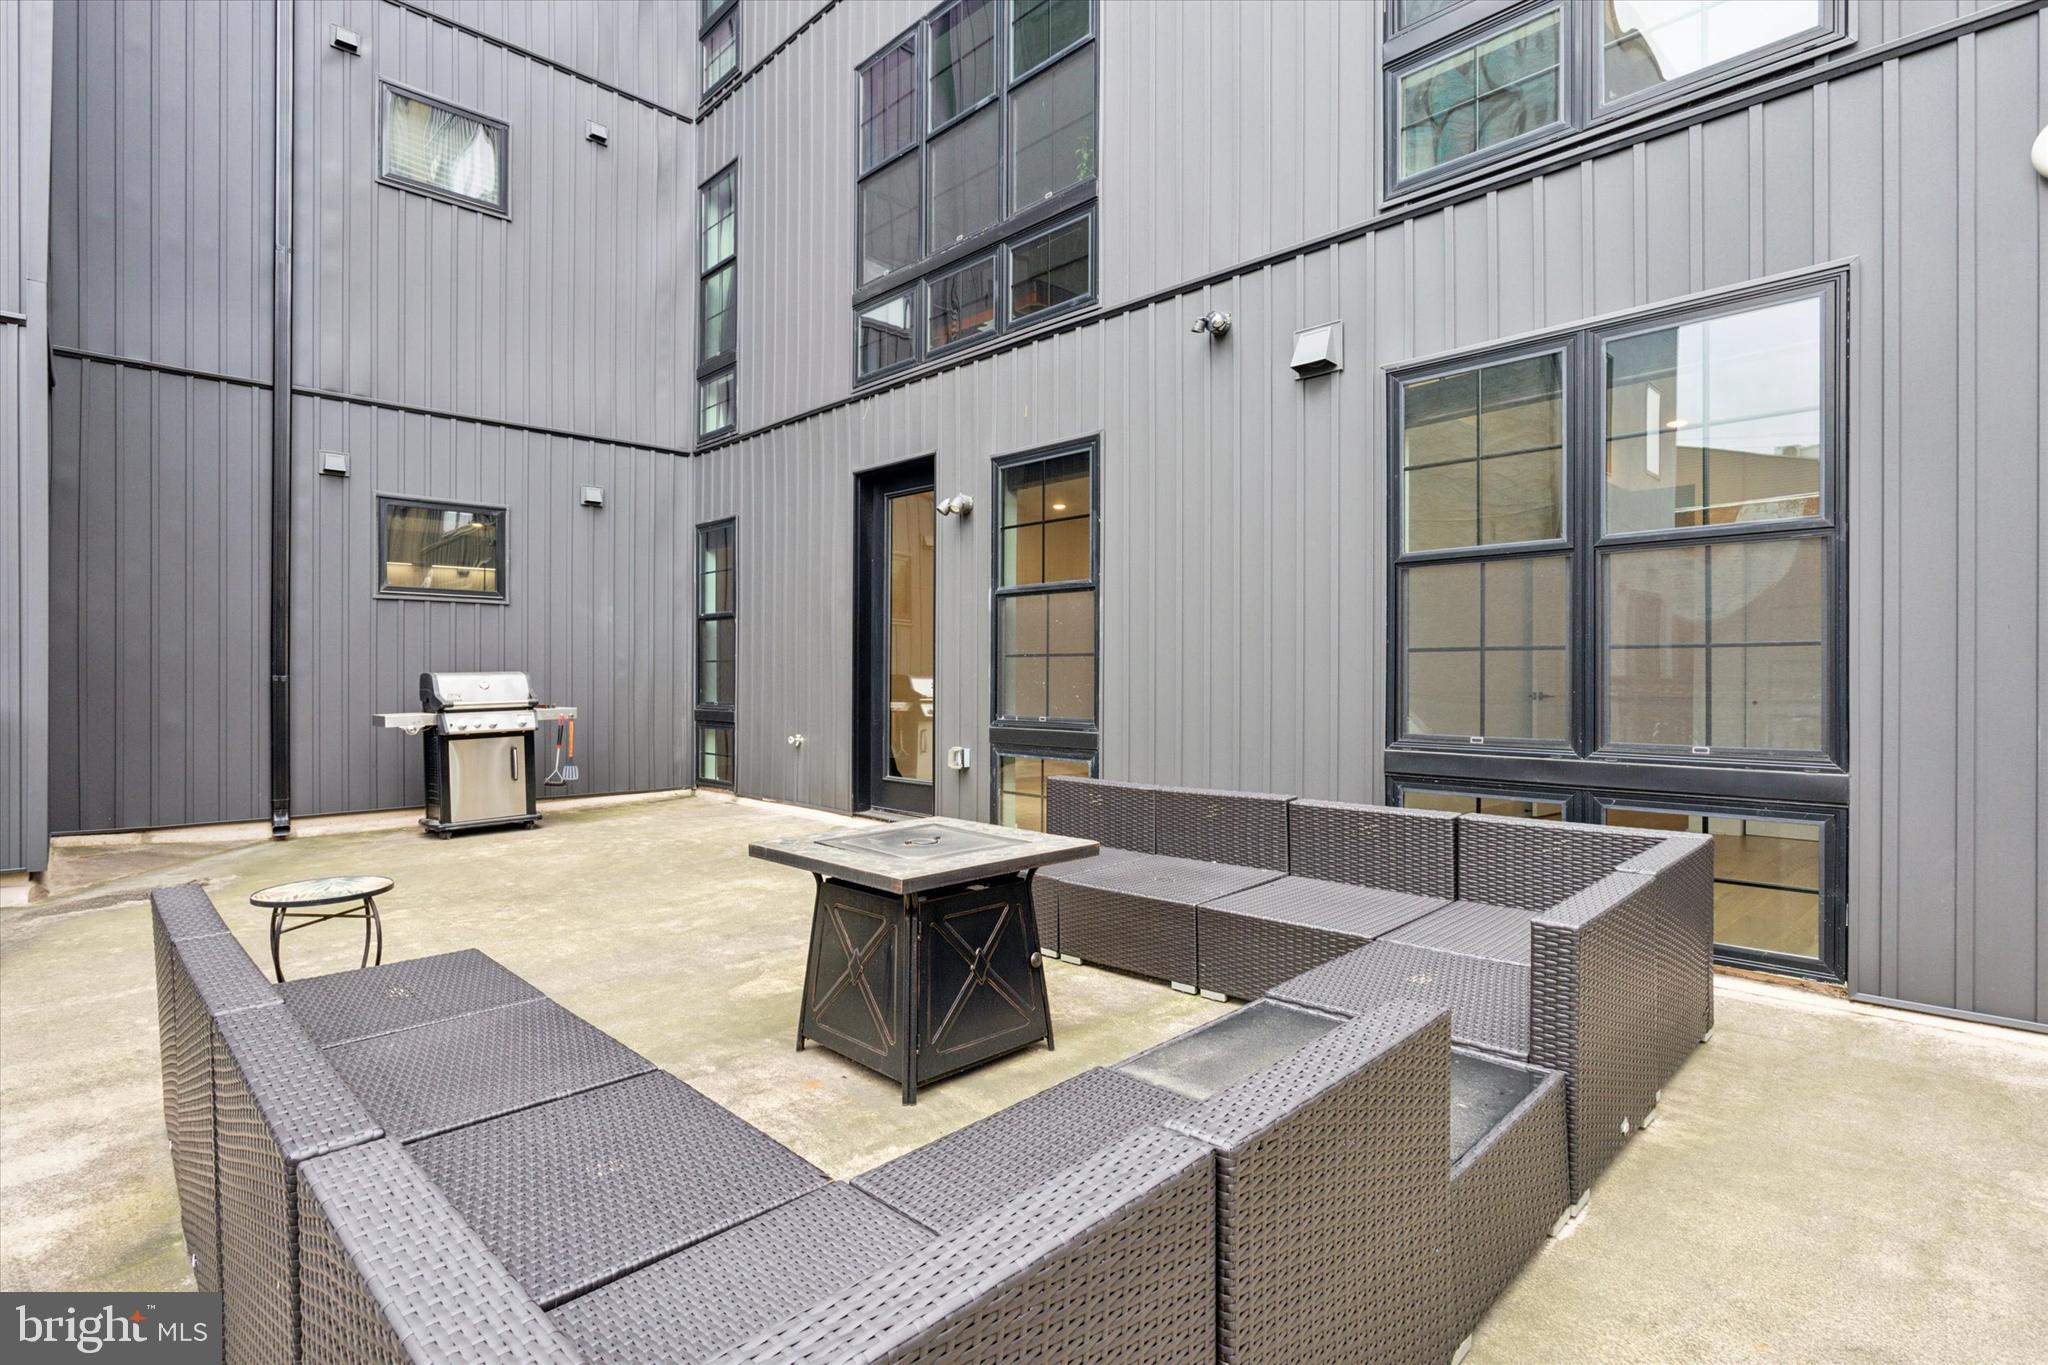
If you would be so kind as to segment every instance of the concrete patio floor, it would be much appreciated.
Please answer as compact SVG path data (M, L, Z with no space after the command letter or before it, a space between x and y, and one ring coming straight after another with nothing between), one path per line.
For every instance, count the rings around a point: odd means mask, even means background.
M914 1110L900 1107L894 1086L819 1049L792 1049L810 892L808 876L748 859L748 841L835 821L811 811L705 797L552 811L541 830L435 841L385 818L280 844L260 839L109 841L63 849L47 899L0 913L0 1289L189 1288L163 1134L146 890L183 879L204 881L251 955L267 962L266 920L245 898L268 883L336 871L377 871L398 882L383 903L387 961L475 946L837 1176L853 1174L1090 1066L1111 1062L1228 1008L1113 973L1056 964L1048 970L1060 1047L1027 1052L927 1090ZM1667 1090L1661 1115L1600 1181L1587 1214L1542 1252L1481 1325L1470 1361L2039 1360L2048 1320L2048 1038L1858 1006L1785 987L1721 978L1718 1032ZM361 939L335 924L286 939L286 972L297 977L354 966Z

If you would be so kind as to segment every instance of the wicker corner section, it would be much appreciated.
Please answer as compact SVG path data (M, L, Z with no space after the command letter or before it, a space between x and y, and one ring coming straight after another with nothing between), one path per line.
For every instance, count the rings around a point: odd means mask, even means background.
M1456 896L1456 814L1299 799L1290 805L1290 871L1296 876L1375 887L1450 900Z
M1092 839L1105 847L1144 853L1156 852L1156 787L1087 778L1057 777L1047 780L1046 832Z
M366 1365L461 1361L573 1365L578 1355L396 1143L384 1140L312 1160L302 1170L294 1206L301 1233L304 1359L310 1364L330 1362Z
M1406 1002L1386 1005L1345 1024L1168 1125L1218 1149L1218 1359L1227 1362L1442 1362L1450 1349L1444 1256L1448 1233L1450 1023L1443 1010Z
M883 1272L716 1358L723 1362L890 1362L894 1365L1032 1365L1047 1361L1126 1361L1162 1365L1205 1365L1213 1360L1217 1275L1215 1162L1207 1146L1159 1128L1148 1128L1018 1194L1010 1202Z
M1457 815L1457 898L1538 911L1548 909L1612 873L1620 864L1653 848L1657 838L1587 825L1474 814Z
M204 888L196 882L158 889L151 893L152 917L165 940L174 941L228 932L228 928Z
M1450 1180L1450 1337L1455 1340L1469 1333L1492 1303L1546 1241L1558 1218L1571 1203L1565 1085L1561 1075L1547 1072L1533 1091L1452 1168Z
M1156 794L1157 823L1156 852L1162 855L1285 873L1289 870L1288 796L1161 787Z
M1620 874L1650 877L1650 920L1655 937L1660 982L1658 1023L1664 1047L1660 1068L1668 1080L1713 1025L1714 1007L1712 968L1714 947L1714 844L1710 836L1683 834L1661 838L1656 848L1619 866Z

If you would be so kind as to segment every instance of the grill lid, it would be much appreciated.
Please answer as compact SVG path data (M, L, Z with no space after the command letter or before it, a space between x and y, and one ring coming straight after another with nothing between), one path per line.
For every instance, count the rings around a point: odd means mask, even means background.
M439 710L454 710L487 708L530 707L536 703L528 677L524 672L429 673L421 674L420 693L422 705Z

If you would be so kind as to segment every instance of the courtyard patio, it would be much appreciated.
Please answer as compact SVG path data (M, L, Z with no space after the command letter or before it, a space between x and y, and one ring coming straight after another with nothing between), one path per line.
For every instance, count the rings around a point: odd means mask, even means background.
M387 961L479 947L585 1018L840 1179L853 1175L1091 1067L1111 1063L1233 1008L1132 977L1059 963L1047 968L1059 1049L1032 1049L931 1087L908 1109L891 1083L825 1050L792 1048L811 904L810 877L747 857L750 841L857 823L790 807L701 796L553 809L540 830L433 842L393 816L314 823L297 839L101 840L60 849L45 900L0 914L0 1211L0 1282L13 1289L190 1288L164 1134L146 892L179 881L203 882L251 957L267 963L266 915L246 904L255 889L302 876L375 871L397 882L382 904ZM1718 977L1716 1034L1666 1090L1657 1124L1625 1148L1582 1216L1540 1254L1479 1327L1470 1360L2030 1358L2048 1328L2039 1267L2048 1263L2048 1190L2039 1137L2048 1125L2048 1039L1866 1007L1796 988ZM361 935L339 923L286 938L285 969L293 979L355 966Z

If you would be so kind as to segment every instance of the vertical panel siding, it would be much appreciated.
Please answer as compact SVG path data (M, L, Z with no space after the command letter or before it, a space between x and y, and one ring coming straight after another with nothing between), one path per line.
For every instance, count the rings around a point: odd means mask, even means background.
M50 570L52 613L52 826L69 831L258 818L267 797L267 620L268 398L263 390L60 357L54 363Z
M59 4L56 9L53 247L52 335L58 345L261 380L269 375L273 6L225 0L194 0L189 4Z
M683 267L695 216L691 126L412 11L374 0L324 0L299 12L299 79L295 350L298 383L312 388L603 437L679 447L687 444L691 400L690 293ZM501 218L377 182L380 81L407 85L505 122L509 128L509 218ZM366 54L352 57L326 45L329 21L346 22L365 35ZM585 140L591 118L609 126L608 147Z
M313 814L414 805L422 799L420 740L369 726L373 712L418 709L418 676L425 671L522 669L545 699L577 706L580 780L572 794L666 789L689 785L687 589L693 517L687 461L663 454L304 396L295 401L295 478L293 751L294 812ZM382 493L503 507L507 599L504 604L379 598L377 499ZM347 479L314 475L318 450L348 451L352 468ZM578 490L587 483L605 489L605 507L582 508Z
M578 0L574 4L538 3L533 0L405 0L412 4L505 42L545 56L584 75L673 110L688 112L694 108L699 70L697 36L698 0ZM749 8L782 9L786 0L771 0L770 5L753 4Z

